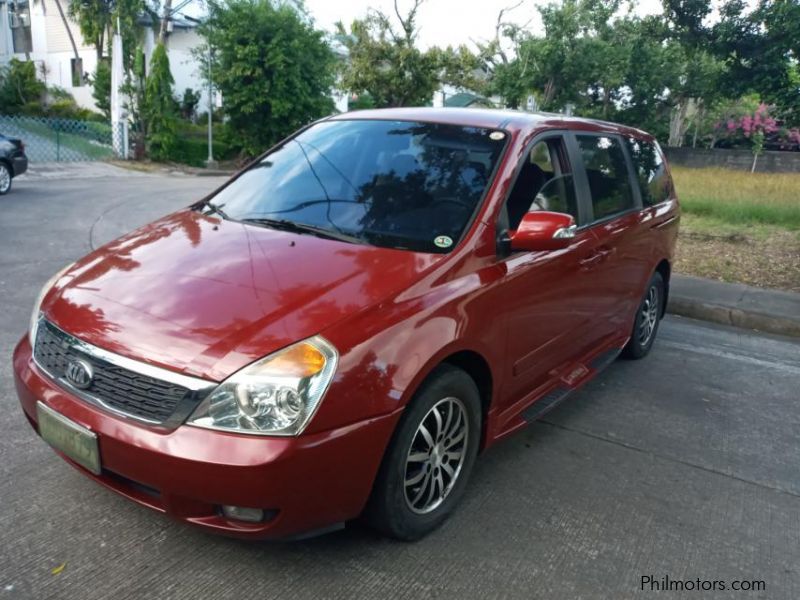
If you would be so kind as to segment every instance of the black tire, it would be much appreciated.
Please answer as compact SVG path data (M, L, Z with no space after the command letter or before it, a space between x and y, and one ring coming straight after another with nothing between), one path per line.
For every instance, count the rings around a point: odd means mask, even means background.
M10 191L12 186L12 173L10 168L4 161L0 161L0 195L4 195Z
M663 278L659 272L655 272L649 282L642 299L638 307L630 338L621 355L625 358L637 360L646 356L651 349L657 334L664 307L665 287ZM655 304L652 298L655 294Z
M364 515L366 522L381 533L402 541L412 541L420 538L440 526L449 516L462 497L477 455L481 434L481 403L478 389L473 379L462 370L448 365L438 366L417 392L407 408L388 446ZM466 426L465 444L462 450L463 462L456 464L446 448L446 442L454 442L445 435L433 445L436 449L429 452L427 461L410 461L412 455L424 454L419 441L424 439L420 426L433 428L437 421L433 412L435 406L443 422L448 416L463 415ZM425 497L412 506L413 496L428 496L421 486L430 481L435 496L443 495L435 490L448 490L438 502L432 502L429 510L425 512ZM407 491L406 480L412 481L422 472L429 473L417 487L409 486ZM456 432L455 421L450 427L440 426L443 431ZM448 465L455 475L448 486ZM457 453L458 441L449 447Z

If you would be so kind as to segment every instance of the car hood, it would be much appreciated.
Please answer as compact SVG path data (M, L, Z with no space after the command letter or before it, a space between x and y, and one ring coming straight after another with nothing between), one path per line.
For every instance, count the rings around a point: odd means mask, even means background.
M112 352L191 375L219 381L248 364L287 345L316 334L349 315L373 305L416 280L443 256L353 244L237 223L185 210L146 226L104 246L77 262L54 286L41 307L48 319L72 335Z

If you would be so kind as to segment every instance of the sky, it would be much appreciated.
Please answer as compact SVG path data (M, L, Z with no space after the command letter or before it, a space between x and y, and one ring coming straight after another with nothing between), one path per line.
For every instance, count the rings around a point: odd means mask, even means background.
M424 47L469 44L471 40L487 40L493 38L498 14L501 9L514 5L518 0L425 0L418 12L418 23L420 28L419 45ZM393 0L305 0L306 8L320 28L331 31L336 21L341 20L347 25L354 19L362 17L371 6L394 16ZM528 22L533 30L541 32L541 25L536 8L539 4L546 4L548 0L523 0L522 4L503 19L522 24ZM641 15L661 12L661 0L638 0L635 12ZM404 16L413 4L413 0L398 0L398 6Z

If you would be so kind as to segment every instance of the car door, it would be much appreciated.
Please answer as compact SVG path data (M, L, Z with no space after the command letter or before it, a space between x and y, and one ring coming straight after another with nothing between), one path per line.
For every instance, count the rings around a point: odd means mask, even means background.
M648 277L650 258L649 228L643 222L641 195L632 171L628 151L622 138L613 133L573 132L571 146L574 151L579 194L589 213L586 229L595 237L595 245L586 265L595 289L597 337L603 338L628 334L630 320L639 303L644 279Z
M596 237L590 229L584 227L578 231L571 245L565 249L547 252L501 252L499 260L504 263L506 273L501 294L507 316L506 385L503 395L509 404L524 400L535 390L560 376L578 358L584 355L596 340L596 330L591 324L595 316L596 296L595 274L586 265L597 245ZM515 229L523 214L529 210L548 210L572 214L579 225L586 219L584 208L577 200L575 179L564 133L549 133L535 139L524 156L498 222L500 238Z

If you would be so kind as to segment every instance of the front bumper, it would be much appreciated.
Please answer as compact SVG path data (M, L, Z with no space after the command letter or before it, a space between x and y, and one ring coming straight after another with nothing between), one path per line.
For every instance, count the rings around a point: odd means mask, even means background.
M26 336L16 346L13 362L16 388L25 415L37 431L35 402L39 400L63 415L95 432L99 439L102 473L96 476L65 457L67 461L91 478L130 499L184 522L238 537L279 539L324 529L358 516L366 503L384 450L399 417L400 411L317 434L294 437L265 437L225 433L189 426L164 431L112 415L73 396L46 377L32 361L30 344ZM263 509L271 516L261 524L230 520L220 515L221 504Z

